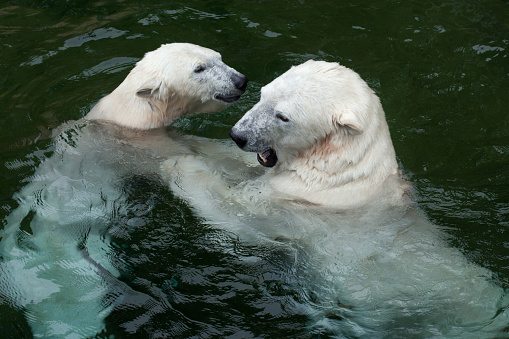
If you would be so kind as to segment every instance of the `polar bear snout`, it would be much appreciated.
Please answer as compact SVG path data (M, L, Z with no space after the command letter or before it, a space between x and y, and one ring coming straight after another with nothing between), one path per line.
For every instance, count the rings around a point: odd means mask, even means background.
M231 130L229 134L230 138L236 143L238 147L245 151L252 151L257 152L257 159L260 164L265 167L272 167L276 165L278 158L276 153L273 148L268 146L264 143L259 143L255 140L251 140L252 145L248 145L248 137L238 129L234 126Z
M247 138L246 138L239 133L235 128L232 128L229 134L230 138L236 143L239 148L243 149L247 142Z
M245 91L249 80L246 76L237 72L235 72L230 75L229 79L229 83L230 89L225 90L225 92L217 93L214 96L215 99L223 102L228 104L233 103L239 100L241 96Z
M233 74L231 78L232 81L237 89L244 93L246 89L248 81L249 81L247 77L244 75L240 73L238 74Z

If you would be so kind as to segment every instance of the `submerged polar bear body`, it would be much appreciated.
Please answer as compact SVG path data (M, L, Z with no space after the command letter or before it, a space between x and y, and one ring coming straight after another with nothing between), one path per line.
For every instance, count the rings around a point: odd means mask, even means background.
M7 216L0 234L0 297L14 307L24 310L34 337L92 337L104 330L104 319L115 305L121 302L124 295L138 295L117 279L118 274L110 256L113 252L108 235L109 228L125 215L129 207L125 184L140 175L158 179L160 160L180 154L187 154L203 140L172 135L164 127L183 115L220 110L238 100L246 88L247 78L222 62L219 53L197 45L178 43L164 45L141 59L119 87L99 101L84 119L67 123L58 128L52 149L53 154L41 163L27 185L14 196L19 205ZM148 299L148 305L156 305L161 301ZM152 298L140 293L139 301Z
M263 88L260 100L232 129L230 136L242 150L258 153L258 162L271 169L256 177L251 160L242 170L222 169L221 164L244 160L238 155L228 157L226 152L209 157L186 156L171 158L162 165L174 192L188 201L207 222L232 232L248 243L276 246L282 249L293 248L297 254L292 271L297 271L295 279L309 282L300 293L312 307L308 312L313 320L311 331L327 331L341 337L503 337L508 320L507 308L508 302L504 289L491 282L492 272L469 262L458 250L449 246L442 231L428 221L414 208L409 196L410 184L399 176L395 154L382 107L376 95L356 73L335 63L309 61L291 69Z

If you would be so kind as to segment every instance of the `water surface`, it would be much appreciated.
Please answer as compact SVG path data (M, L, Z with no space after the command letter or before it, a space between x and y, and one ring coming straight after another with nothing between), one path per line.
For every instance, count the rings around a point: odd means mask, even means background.
M182 119L173 125L182 133L225 140L232 125L258 100L260 88L292 66L311 58L338 62L357 71L381 97L400 165L415 186L417 203L434 223L443 226L451 236L450 243L461 250L469 260L493 271L502 285L509 284L509 7L506 1L359 1L354 3L337 1L154 1L147 3L128 1L9 1L0 5L0 178L0 217L3 221L18 205L12 195L29 182L39 164L55 152L50 139L52 129L65 122L83 117L101 97L114 90L144 53L168 42L191 42L220 51L225 62L250 77L248 91L239 103L222 112ZM110 238L119 279L132 293L105 318L106 330L100 336L185 337L197 336L272 337L318 336L321 329L305 330L309 318L299 291L305 281L299 281L290 270L291 254L241 243L235 235L212 228L198 218L185 203L173 197L167 186L151 176L136 176L125 181L125 214L112 215L105 227ZM31 337L30 313L13 305L8 296L0 294L0 333L7 338Z

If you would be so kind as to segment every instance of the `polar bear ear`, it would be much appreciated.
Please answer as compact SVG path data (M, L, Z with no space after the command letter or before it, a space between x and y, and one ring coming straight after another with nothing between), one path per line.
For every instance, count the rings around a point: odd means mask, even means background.
M159 93L162 83L162 82L155 78L152 78L144 83L141 87L137 89L136 95L143 98L151 98Z
M363 125L356 114L355 113L351 111L346 111L348 112L343 112L339 117L339 119L335 119L336 123L347 128L350 133L354 135L358 135L363 133L364 129Z

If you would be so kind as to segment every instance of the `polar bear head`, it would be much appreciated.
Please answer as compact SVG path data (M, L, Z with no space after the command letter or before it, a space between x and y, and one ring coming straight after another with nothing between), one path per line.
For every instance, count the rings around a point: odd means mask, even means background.
M310 60L300 65L292 68L269 84L262 88L260 101L237 122L230 132L231 137L241 149L258 153L258 160L263 166L270 167L274 166L275 173L286 172L305 182L305 186L320 189L333 187L364 178L370 177L369 181L378 181L397 171L397 165L394 150L383 110L377 96L361 78L357 73L336 63Z
M220 54L210 49L187 43L174 43L163 45L157 49L146 54L131 71L122 84L109 95L102 99L87 116L87 119L98 119L109 120L121 125L141 129L155 128L167 125L182 116L196 113L218 111L237 101L245 91L248 81L246 77L224 63Z

